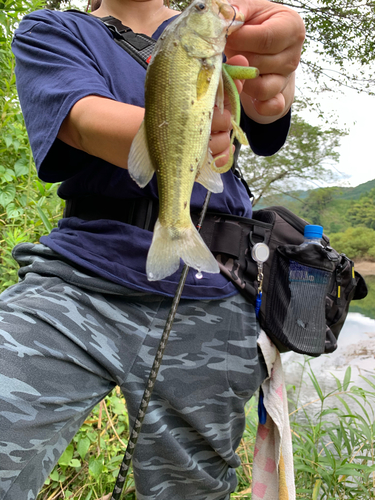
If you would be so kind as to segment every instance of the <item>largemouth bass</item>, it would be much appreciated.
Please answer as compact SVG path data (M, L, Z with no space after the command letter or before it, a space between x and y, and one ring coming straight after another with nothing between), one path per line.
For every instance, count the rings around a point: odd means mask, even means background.
M145 187L156 172L160 205L158 220L155 225L153 238L146 262L146 272L149 280L159 280L174 273L179 267L181 258L188 266L207 273L219 273L219 268L216 260L193 225L190 215L190 200L194 182L198 182L214 193L222 192L223 186L220 174L231 167L232 157L224 167L217 169L208 146L210 136L212 116L215 103L223 110L224 86L231 92L232 113L233 133L232 142L236 134L242 144L247 142L239 126L239 107L230 85L228 72L222 72L222 56L228 34L243 25L243 15L238 15L226 0L194 0L165 30L156 44L147 70L145 86L145 118L131 146L128 163L129 173L140 187ZM257 71L253 67L251 77L257 76Z

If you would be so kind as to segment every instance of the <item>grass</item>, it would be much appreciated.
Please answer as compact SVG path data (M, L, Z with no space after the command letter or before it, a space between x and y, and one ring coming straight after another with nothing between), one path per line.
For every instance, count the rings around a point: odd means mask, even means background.
M324 394L306 358L303 364L303 373L301 384L309 382L313 389L311 401L300 405L300 388L289 387L291 425L293 442L297 498L317 500L375 500L375 424L374 413L375 391L375 376L369 378L361 377L368 389L360 388L352 383L350 366L346 371L342 381L335 376L336 390ZM46 482L37 500L74 500L110 500L111 494L127 442L128 430L125 402L120 392L115 390L97 406L77 434ZM251 499L252 463L257 423L257 404L255 396L246 407L246 428L238 450L242 463L238 470L238 487L231 499ZM125 490L127 500L136 499L132 472L129 473Z

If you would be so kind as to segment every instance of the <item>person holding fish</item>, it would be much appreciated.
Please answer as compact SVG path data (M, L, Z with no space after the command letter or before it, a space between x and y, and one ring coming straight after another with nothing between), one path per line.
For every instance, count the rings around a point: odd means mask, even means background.
M66 201L66 212L56 228L37 244L23 243L14 248L14 257L20 265L19 283L2 293L0 302L1 374L0 416L1 442L1 500L23 500L35 498L52 468L90 412L117 384L122 388L130 419L134 420L184 262L191 266L160 371L134 455L133 466L138 499L181 500L227 500L237 486L235 469L241 463L236 453L245 425L244 407L266 376L264 361L257 347L258 325L253 306L242 297L232 283L218 272L216 261L191 227L190 215L200 211L208 188L212 193L209 211L251 218L251 202L243 185L232 169L234 136L248 142L256 155L272 155L286 142L294 93L294 73L299 61L304 35L303 21L294 11L281 4L260 0L194 0L182 14L163 4L162 0L103 0L92 7L92 14L43 10L28 14L19 25L13 41L18 91L39 177L46 182L62 182L57 193ZM113 36L100 18L112 16L134 31L159 39L147 71L114 41ZM256 79L235 80L242 107L237 109L221 63L224 54L228 65L257 67L259 75Z

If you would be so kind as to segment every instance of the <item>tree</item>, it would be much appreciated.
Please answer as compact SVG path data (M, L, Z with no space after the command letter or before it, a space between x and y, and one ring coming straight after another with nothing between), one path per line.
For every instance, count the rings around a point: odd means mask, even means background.
M358 201L352 203L349 211L348 218L351 223L356 226L361 225L368 228L375 229L375 188L364 195L362 195Z
M350 227L344 232L331 235L330 242L333 247L338 251L346 254L350 259L356 259L375 260L375 230L368 228L358 227L354 228Z
M323 83L323 79L328 76L330 85L349 86L358 90L374 94L375 73L373 65L375 58L375 1L368 0L273 0L295 9L303 17L306 28L306 39L301 63L303 68L319 82L328 88L327 83ZM327 65L333 66L333 70L326 70Z
M339 154L336 150L339 145L339 140L346 133L334 128L324 130L319 127L310 125L296 114L293 118L289 135L286 143L281 151L270 157L259 157L254 155L249 148L243 148L240 154L239 163L255 197L254 205L264 196L268 196L277 193L289 192L296 188L296 182L299 186L303 185L305 189L308 182L319 181L333 182L338 176L331 168L338 160Z
M340 188L334 187L327 188L322 188L315 190L311 191L308 196L305 200L301 212L302 216L306 219L313 224L323 225L322 217L327 210L327 208L329 209L332 201L337 193L340 192Z

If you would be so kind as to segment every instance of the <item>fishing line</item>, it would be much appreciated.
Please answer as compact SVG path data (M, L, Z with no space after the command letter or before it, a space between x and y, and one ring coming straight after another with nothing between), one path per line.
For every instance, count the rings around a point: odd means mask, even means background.
M121 500L123 489L130 466L131 461L134 453L135 447L153 390L164 352L178 307L190 266L185 265L182 272L163 332L154 360L146 386L130 436L123 460L121 464L115 486L112 495L111 500ZM199 233L207 211L211 193L209 190L206 195L198 223L196 227Z
M233 5L230 4L231 9L232 7L233 13L233 17L231 22L228 27L226 31L227 32L226 37L228 37L228 32L230 28L234 22L236 18L237 13Z

